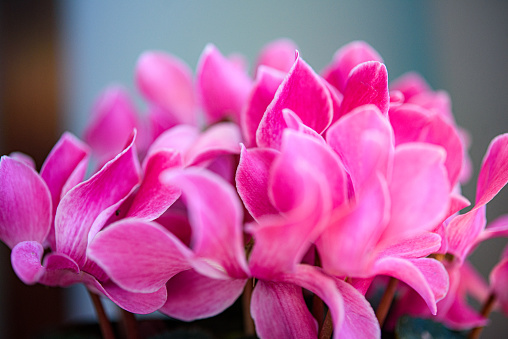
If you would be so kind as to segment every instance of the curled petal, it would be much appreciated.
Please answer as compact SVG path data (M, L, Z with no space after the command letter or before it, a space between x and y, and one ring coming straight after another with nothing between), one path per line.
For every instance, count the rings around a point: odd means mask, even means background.
M472 248L475 244L475 242L485 228L486 222L486 212L485 205L475 208L464 214L459 215L452 219L446 228L446 237L448 241L448 252L452 254L461 262L466 258Z
M257 148L247 149L242 145L240 160L236 174L236 182L238 193L243 201L244 205L255 220L264 215L273 214L277 214L278 210L273 205L270 201L268 194L268 180L271 166L278 152L272 149Z
M86 258L86 247L88 243L89 234L93 224L98 222L98 217L105 222L109 217L102 212L106 212L113 215L115 206L128 196L131 191L140 181L140 170L138 161L133 146L134 138L130 145L114 159L109 162L96 174L88 180L74 187L61 201L57 211L55 219L56 247L58 252L69 255L80 266L84 265Z
M127 217L134 217L146 220L153 220L163 214L165 210L175 202L179 197L181 193L178 188L162 184L159 179L160 174L165 170L172 168L182 168L182 162L180 153L172 150L162 150L156 153L151 154L145 162L144 178L136 194L127 214Z
M378 260L375 264L373 271L377 274L392 276L402 281L407 284L412 288L424 299L432 314L436 315L437 309L436 303L443 298L448 290L449 284L448 275L443 265L438 260L424 258L407 260L407 259L391 257L386 257Z
M197 165L204 162L225 154L239 154L240 150L241 136L240 131L237 125L233 123L220 123L212 126L204 132L197 138L192 146L188 150L184 157L184 163L186 166Z
M477 187L476 202L476 207L487 203L505 186L508 181L508 134L504 134L495 138L490 144L480 170Z
M189 124L194 125L197 123L197 100L194 93L194 88L192 78L192 72L184 62L173 56L160 51L149 51L142 54L137 62L136 71L136 79L137 85L142 94L152 103L161 107L169 114L173 116L177 123Z
M184 155L195 142L199 135L199 131L196 127L188 125L178 125L163 132L152 144L148 150L146 157L143 163L143 168L145 168L147 159L149 159L150 155L159 151L162 150L176 151Z
M273 100L266 110L257 130L256 137L258 146L265 147L279 148L282 136L282 132L286 125L283 118L282 110L286 108L291 110L297 114L305 125L316 131L317 133L321 133L328 127L332 120L333 116L333 105L330 93L324 82L312 69L307 63L300 58L297 53L296 59L290 71L279 87Z
M34 169L23 163L3 155L0 159L0 238L8 247L13 248L18 243L24 241L35 241L43 244L50 230L52 218L52 209L51 194L46 184L40 176L36 173Z
M124 289L133 292L149 293L154 292L164 286L167 281L177 273L190 268L188 260L192 253L176 237L157 224L134 219L124 219L108 227L103 231L98 233L90 245L87 252L88 256L98 264L114 282Z
M489 278L491 287L504 313L508 315L508 291L506 287L508 286L508 256L507 256L497 264L491 272Z
M234 121L239 122L240 114L242 108L246 101L252 85L251 80L245 72L237 67L234 63L226 59L218 50L215 46L210 44L205 47L199 61L197 71L197 87L206 115L207 121L211 124L219 121L229 115Z
M137 113L127 91L123 88L116 86L108 88L104 91L95 104L92 117L83 134L83 139L92 149L100 165L111 159L117 154L121 152L129 138L133 130L140 127L137 120Z
M296 44L292 40L288 39L279 39L270 43L263 47L258 58L256 70L260 71L259 70L261 65L267 66L272 68L286 73L290 70L294 62L294 56L297 49Z
M9 154L9 157L15 160L25 163L27 166L36 170L36 165L34 159L30 156L21 152L13 152Z
M340 48L335 54L332 62L323 72L323 77L331 84L341 92L344 92L351 70L359 64L368 61L376 61L383 62L381 56L369 45L363 41L354 41Z
M37 283L42 275L44 274L45 268L41 265L41 261L44 251L42 246L39 242L33 241L26 241L18 243L12 250L11 255L11 260L12 266L16 274L25 284L30 285Z
M161 181L166 184L180 187L188 209L190 223L193 229L191 247L197 258L197 264L201 261L211 265L218 276L238 278L245 278L248 271L243 247L242 226L243 211L237 194L233 187L216 175L210 172L196 168L189 168L183 171L169 171L162 174Z
M373 104L377 106L383 115L387 115L389 107L388 75L385 65L377 61L369 61L357 65L350 73L344 92L344 98L341 104L339 116L343 116L357 107L368 104Z
M256 132L266 109L273 99L278 88L284 79L285 74L269 67L264 66L260 66L257 71L257 75L248 99L241 115L240 123L247 148L256 145ZM291 56L291 63L294 63L294 50Z
M242 293L247 279L216 279L205 276L191 269L180 273L168 281L166 285L167 291L167 302L161 307L159 311L171 317L185 321L190 321L214 316L220 313L233 304Z

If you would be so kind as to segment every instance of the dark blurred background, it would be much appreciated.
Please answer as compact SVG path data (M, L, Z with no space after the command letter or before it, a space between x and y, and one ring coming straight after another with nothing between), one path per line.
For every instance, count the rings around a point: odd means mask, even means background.
M134 1L127 4L121 1L5 1L0 1L0 154L21 151L31 155L39 167L63 131L69 130L79 136L88 118L93 103L99 92L113 82L121 82L136 96L133 73L137 58L144 50L155 49L167 51L183 59L194 69L203 47L211 41L225 54L236 52L244 54L252 65L260 48L269 41L282 37L291 38L298 44L301 56L318 72L331 60L336 50L349 41L359 39L367 41L383 55L391 80L410 70L420 71L434 89L445 89L450 93L457 122L471 133L472 139L471 153L475 172L473 179L463 190L470 200L474 200L476 175L490 140L497 135L508 131L508 1L407 1L403 0L377 1L213 1ZM14 274L10 265L9 249L0 243L0 338L27 338L62 323L95 319L90 304L80 287L63 290L36 286L24 286ZM486 278L507 240L496 239L480 246L471 260ZM508 330L506 318L494 313L492 324L484 333L485 338L504 338ZM504 189L488 206L489 221L508 210L508 190Z

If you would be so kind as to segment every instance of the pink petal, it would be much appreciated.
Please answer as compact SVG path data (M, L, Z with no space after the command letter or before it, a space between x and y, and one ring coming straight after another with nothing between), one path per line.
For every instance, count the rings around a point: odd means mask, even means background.
M410 260L392 257L384 257L376 262L373 271L378 275L386 275L394 277L402 281L407 284L412 288L424 299L432 314L436 314L437 311L436 302L445 297L449 284L448 275L443 265L437 260L425 258L415 259Z
M257 282L252 295L251 306L251 315L255 323L256 331L258 336L263 339L276 338L306 338L313 339L317 338L318 323L312 316L307 307L303 298L302 289L295 285L287 283L279 283L261 280Z
M484 231L480 235L476 240L477 244L488 239L498 237L508 237L508 215L506 214L499 217L493 221L489 223Z
M259 73L260 66L264 65L283 72L286 73L290 70L294 62L294 56L297 49L296 44L292 40L288 39L279 39L274 41L273 41L263 47L258 57L256 69Z
M415 95L425 92L431 91L430 87L422 77L418 73L410 72L405 74L391 82L390 87L393 90L397 90L403 93L404 97L407 99L409 99Z
M421 258L438 251L441 246L441 236L435 233L429 232L424 232L417 235L398 242L384 249L379 255L381 257L389 256L393 257L414 258Z
M178 188L162 184L159 179L160 174L164 171L171 168L182 168L182 159L178 152L166 150L162 150L150 155L149 158L145 159L144 178L137 192L126 216L139 218L147 220L153 220L160 216L172 204L177 200L181 193Z
M197 168L189 168L184 171L169 171L162 174L161 181L166 184L178 186L181 190L188 210L190 223L193 229L191 247L197 258L196 264L201 261L214 269L207 270L207 274L217 274L221 276L237 278L245 278L248 270L244 252L242 228L243 211L237 194L233 187L214 174Z
M195 141L195 142L188 150L184 157L184 162L186 166L196 165L224 154L239 154L240 150L241 136L239 128L235 123L220 123L212 126L201 134Z
M344 299L339 290L344 290L348 296L349 300L356 297L363 298L363 296L354 296L342 286L339 287L333 279L319 271L316 267L305 265L298 265L294 273L282 274L279 280L285 283L291 283L304 288L314 293L328 306L334 327L334 339L339 338L344 338L341 333L343 325L347 322L346 318L349 316L356 318L357 314L348 314L344 312L346 308ZM356 305L348 309L354 312L363 309L363 305L354 301ZM347 329L348 324L345 325Z
M266 147L279 148L283 130L286 126L282 114L283 108L288 108L297 114L305 125L313 129L318 133L322 133L327 128L331 122L333 117L333 104L328 90L324 82L312 69L307 63L300 58L297 53L294 64L290 71L279 87L273 100L268 107L260 123L256 134L257 146Z
M197 100L195 96L191 70L185 63L172 55L157 51L147 51L141 55L137 63L136 70L136 82L138 87L141 92L150 102L160 106L166 110L168 114L174 116L174 119L179 123L195 125L197 122Z
M407 143L396 148L394 157L392 178L389 185L391 200L391 216L389 224L383 236L385 240L391 238L403 238L436 228L445 218L448 211L450 186L448 180L444 162L446 154L441 147L420 143Z
M495 138L490 144L482 164L479 175L477 187L476 202L476 207L487 203L505 186L508 181L508 134L504 134Z
M36 170L36 165L34 159L30 156L21 152L13 152L9 154L9 157L13 159L24 163L29 167L35 170Z
M37 283L42 275L44 274L45 269L41 264L41 260L44 252L44 248L39 242L33 241L23 241L25 242L20 242L12 249L11 256L11 260L12 266L16 274L25 284L30 285Z
M229 280L215 279L202 275L193 270L188 270L180 273L168 281L166 285L167 291L167 302L161 307L159 311L171 317L185 321L188 321L215 316L223 311L234 303L242 293L247 279L233 279Z
M407 98L407 102L414 104L430 111L442 117L444 120L453 125L455 125L453 114L451 110L451 100L449 95L444 91L430 91L426 92L420 93L411 97L412 98Z
M66 287L82 282L82 276L87 274L79 271L80 269L74 260L64 254L53 252L45 255L43 265L46 269L44 275L40 278L39 283L49 286L55 286Z
M366 188L358 198L357 203L348 210L338 212L324 231L316 243L321 259L322 266L326 271L338 276L366 276L369 271L376 254L374 250L388 220L390 203L388 189L385 182L379 179L370 181Z
M248 97L251 87L251 80L245 72L237 68L233 63L222 56L215 46L209 44L205 48L198 63L197 74L197 87L206 116L208 124L220 121L225 117L229 116L237 123L240 119L240 112Z
M314 137L287 128L283 136L280 156L276 158L272 166L270 176L269 195L275 207L284 213L305 203L311 193L305 189L313 190L317 189L324 195L330 194L331 201L333 208L347 202L347 175L341 161L331 149ZM312 187L312 182L320 184L319 188ZM321 180L327 183L321 185Z
M148 150L143 166L144 169L146 165L145 163L151 154L155 153L161 150L172 150L180 152L183 156L195 142L198 137L200 132L197 127L186 125L178 125L164 132L153 142Z
M327 141L331 148L339 155L352 179L356 191L365 183L368 182L370 177L377 174L378 172L386 177L390 176L389 170L392 166L394 147L394 140L392 130L388 121L374 105L370 105L360 107L356 109L330 127L326 136Z
M102 294L108 298L120 307L132 313L139 314L146 314L154 312L164 305L166 298L166 288L163 287L152 293L134 293L126 291L111 281L103 282L98 281L90 275L85 274L83 277L83 281L89 289L98 294Z
M121 152L129 138L133 130L138 127L137 114L133 104L126 90L120 87L110 87L104 91L95 104L92 117L83 134L83 139L92 149L95 156L100 164L102 164L111 159L117 154Z
M268 181L270 168L278 152L271 149L258 148L248 149L242 147L239 164L236 174L236 182L238 193L247 209L252 216L256 220L264 215L272 214L276 214L279 212L271 203L268 196Z
M448 241L448 252L456 256L459 262L462 262L467 256L474 245L476 240L484 229L486 224L485 205L473 208L473 209L463 215L459 215L452 219L446 228L446 237Z
M496 298L500 305L504 313L508 315L508 288L507 290L508 282L508 257L506 257L498 263L491 272L489 278L491 287L494 293Z
M430 124L430 112L418 106L410 104L404 104L390 110L389 118L395 135L395 144L398 145L409 142L419 141L423 132L422 131Z
M376 61L383 62L381 56L369 45L363 41L354 41L340 48L334 55L332 63L326 67L326 68L323 72L323 77L331 84L341 92L344 92L351 70L359 64L368 61Z
M114 159L106 164L100 171L88 180L74 187L61 201L55 217L56 247L58 252L69 255L80 267L85 263L86 259L85 253L89 234L93 224L102 212L108 209L108 213L114 214L113 206L121 202L140 181L140 170L138 161L133 146L134 138L130 145ZM108 216L102 214L101 219L107 220Z
M23 163L3 155L0 159L0 238L8 247L13 248L18 243L24 241L35 241L43 244L50 230L52 218L52 211L51 194L46 184L34 169Z
M95 261L118 286L130 292L150 293L159 290L172 277L182 271L191 268L188 259L192 254L176 237L157 224L134 219L125 219L107 227L104 231L98 233L90 245L87 252L89 258Z
M269 67L264 66L260 66L257 71L257 75L246 104L241 113L240 123L247 148L256 145L256 132L266 109L273 99L278 88L284 79L285 74ZM294 50L291 56L291 65L294 61Z
M42 166L40 174L42 178L46 183L51 193L53 208L53 216L55 215L57 207L62 196L71 188L83 180L88 163L90 150L88 146L71 134L67 132L65 132L50 153ZM54 228L52 227L48 236L48 240L52 248L54 248L55 240Z
M388 76L385 65L377 61L369 61L360 64L353 68L350 74L343 93L344 98L341 104L339 116L343 116L357 107L368 104L373 104L377 106L383 115L387 115L389 107Z
M285 122L288 128L292 129L312 137L318 141L324 144L326 143L323 137L318 133L303 123L299 116L289 109L282 109L282 115Z
M372 307L362 294L349 284L336 278L336 284L338 289L344 300L344 321L336 338L380 338L381 332L378 321L372 308Z

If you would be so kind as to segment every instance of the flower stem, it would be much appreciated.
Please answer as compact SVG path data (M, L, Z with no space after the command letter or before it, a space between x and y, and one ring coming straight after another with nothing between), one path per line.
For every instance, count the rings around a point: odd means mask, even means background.
M242 295L243 322L244 326L244 331L246 336L255 336L255 326L252 318L250 312L250 306L251 298L254 286L254 282L252 278L246 282L244 291Z
M130 339L139 339L139 335L138 328L135 316L134 314L130 312L123 309L121 309L121 314L122 318L123 328L125 332L125 338Z
M102 335L104 339L113 339L115 338L111 324L106 314L99 296L96 294L88 290L90 296L92 301L98 317Z
M481 314L484 318L488 318L489 315L493 309L495 304L496 298L494 293L492 292L487 299L483 305L482 309L481 310ZM468 339L478 339L484 327L485 326L481 326L473 328L469 334Z
M393 300L398 282L396 278L391 277L385 291L379 304L376 310L376 316L381 328L382 328L387 315Z
M332 335L333 331L333 324L330 310L328 310L322 327L319 333L319 339L330 339Z

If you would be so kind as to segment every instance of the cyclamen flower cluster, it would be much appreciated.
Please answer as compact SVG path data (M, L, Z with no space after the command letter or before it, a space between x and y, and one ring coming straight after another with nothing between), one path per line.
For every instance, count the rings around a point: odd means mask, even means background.
M313 294L329 308L335 338L380 338L380 324L365 294L386 276L397 282L399 292L391 322L403 314L431 317L456 330L486 325L487 320L466 303L466 294L472 294L483 302L491 292L508 315L508 251L493 271L489 288L467 262L467 255L484 239L508 235L508 217L502 217L486 228L485 206L508 181L508 133L493 139L479 173L475 205L464 215L458 212L470 204L461 194L460 186L470 175L466 133L455 124L447 93L432 90L420 76L410 73L388 85L388 72L378 53L364 42L354 42L340 48L320 76L301 58L292 41L278 40L266 46L259 55L254 78L249 77L242 57L224 57L212 44L206 47L199 62L195 79L185 63L164 52L145 52L136 66L136 85L148 104L146 115L138 115L126 91L119 87L108 88L98 101L82 141L66 132L50 153L38 174L30 157L16 152L0 160L0 238L10 249L13 269L24 283L60 286L82 283L93 292L105 296L129 312L144 314L156 311L186 321L217 315L230 306L243 292L246 284L255 284L249 306L259 338L317 338L325 317L308 309L303 292ZM96 165L89 178L85 178L91 155Z

